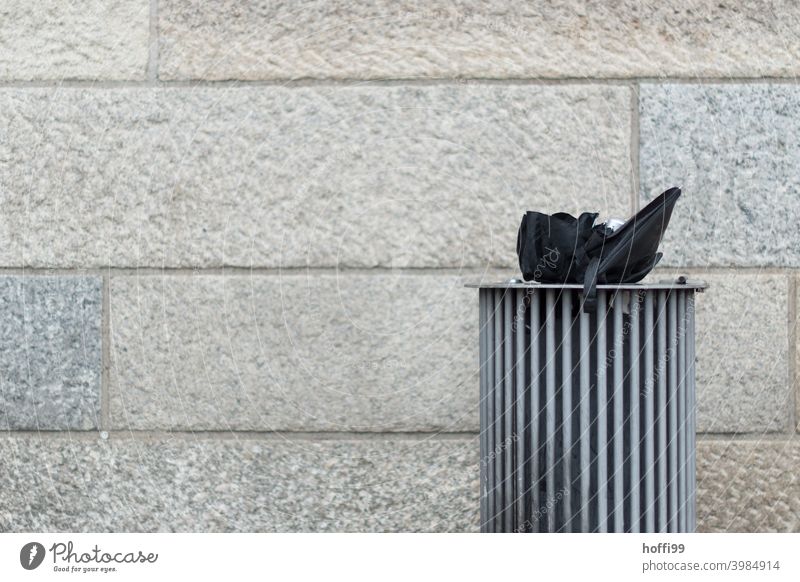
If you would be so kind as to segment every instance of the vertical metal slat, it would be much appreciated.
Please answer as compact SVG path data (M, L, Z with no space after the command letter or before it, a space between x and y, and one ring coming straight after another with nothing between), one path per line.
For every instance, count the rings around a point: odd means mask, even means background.
M542 444L539 439L540 427L540 413L541 409L540 386L541 371L540 358L541 322L540 314L541 304L541 293L534 291L531 297L530 314L531 338L531 365L530 372L531 382L530 409L531 427L530 431L531 437L530 441L531 461L531 492L532 532L541 532L541 523L539 511L541 506L540 489L542 467L540 466L539 455Z
M590 532L590 495L591 475L590 470L591 466L590 447L590 367L591 363L589 322L591 317L581 309L580 314L580 404L580 454L581 532Z
M504 396L503 421L503 437L501 454L504 458L504 469L503 480L504 494L503 517L503 532L513 532L514 506L515 497L514 492L513 435L514 391L513 383L514 379L513 360L514 344L513 335L512 316L515 294L513 289L508 289L504 295L504 351L504 374L503 378Z
M675 291L669 291L668 296L668 314L667 318L669 343L667 352L669 365L668 386L668 419L669 423L668 450L669 476L668 480L669 506L669 532L677 532L678 525L677 466L678 468L677 441L678 418L677 413L677 360L676 354L677 340L677 296Z
M487 366L486 377L487 381L486 400L487 421L485 431L485 436L487 448L485 458L487 473L487 498L486 502L487 518L485 525L486 531L491 533L496 531L495 526L495 499L496 469L493 454L495 443L494 433L496 420L495 408L494 404L496 381L495 368L495 353L498 348L496 340L495 328L496 310L496 291L489 289L486 293L487 323L485 329L487 340Z
M613 331L614 335L613 368L614 378L613 399L612 444L614 471L613 475L614 505L612 513L613 517L613 532L624 532L623 459L623 426L624 422L623 413L623 324L622 301L621 293L616 291L613 302Z
M605 291L598 291L597 308L597 330L596 334L597 352L597 417L596 421L597 437L597 481L598 531L603 533L608 531L607 476L607 366L606 326L607 306Z
M662 533L667 532L668 525L667 506L667 449L666 445L667 433L667 394L666 375L667 369L666 298L666 291L658 291L657 347L658 351L657 368L657 415L658 446L656 450L658 474L657 480L658 488L658 532Z
M640 447L639 418L640 411L639 378L639 358L640 354L639 331L639 317L641 302L641 297L638 291L631 293L630 317L630 357L629 384L630 416L629 420L630 464L630 489L629 493L630 505L630 531L636 533L640 531L640 485L641 481L640 464Z
M654 414L655 399L654 354L653 356L654 334L653 305L653 293L648 291L645 295L644 310L644 343L643 350L645 371L644 419L645 443L644 455L645 483L644 507L645 513L645 532L655 532L655 513L656 509L655 500L655 449L654 445L655 437Z
M527 421L525 406L526 343L525 324L525 294L523 290L516 290L516 308L514 316L514 325L516 342L516 355L515 368L516 372L515 385L515 399L516 411L514 439L513 444L516 460L516 526L515 530L523 532L527 531L526 503L527 495L525 480L526 454L525 439L525 432Z
M479 468L480 490L480 527L482 532L486 530L486 526L488 514L487 509L487 497L488 493L487 478L488 447L487 442L487 425L489 417L487 413L486 396L488 387L487 368L487 354L488 350L486 329L487 321L487 292L481 288L479 292L479 345L480 379L479 402L480 436L480 463Z
M545 365L546 369L546 399L545 408L546 430L546 504L548 532L555 532L555 449L555 428L556 424L555 417L555 370L556 366L555 357L555 302L554 297L555 291L551 289L546 289L546 341Z
M686 488L687 464L686 435L687 427L686 400L687 375L686 360L686 291L678 291L678 348L677 352L678 360L678 377L679 381L678 390L678 440L677 444L678 452L678 497L679 501L678 522L678 531L687 532L687 521L686 517L687 507Z
M688 454L689 458L688 463L688 489L687 493L688 505L687 528L689 532L694 532L696 528L696 397L695 374L695 300L694 291L687 296L687 355L688 375L687 392L688 424L687 428Z
M495 337L494 364L494 384L493 388L494 400L494 448L490 453L495 467L494 492L494 531L503 532L503 525L502 520L504 504L502 488L504 472L503 473L502 456L498 451L502 451L504 407L503 402L503 324L503 300L504 294L503 290L495 290Z
M571 495L572 474L571 459L573 442L572 435L572 345L571 337L572 321L572 291L567 289L561 294L562 308L562 382L561 386L562 398L562 447L563 486L565 491L560 500L564 517L564 524L563 531L572 532L572 518Z

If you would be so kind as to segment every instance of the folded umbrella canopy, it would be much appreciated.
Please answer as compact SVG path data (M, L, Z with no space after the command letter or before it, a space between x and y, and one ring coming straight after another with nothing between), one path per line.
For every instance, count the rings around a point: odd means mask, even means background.
M584 311L589 312L596 310L596 284L601 283L632 283L640 281L652 270L662 257L657 248L669 221L674 206L681 192L680 188L671 188L660 195L616 230L611 229L605 224L594 225L598 213L582 213L577 219L566 212L549 215L531 211L524 215L518 232L517 247L520 268L524 279L545 283L578 283L584 286Z

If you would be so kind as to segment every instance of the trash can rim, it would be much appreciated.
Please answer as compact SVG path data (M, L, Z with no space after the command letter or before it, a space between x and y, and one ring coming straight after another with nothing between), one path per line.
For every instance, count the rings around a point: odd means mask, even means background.
M684 283L673 280L648 283L606 284L598 284L597 289L614 290L655 290L690 289L703 292L708 286L705 281L688 279ZM582 284L562 284L540 283L532 281L528 282L517 280L507 280L508 281L473 282L465 284L467 288L490 289L524 288L537 289L584 289Z

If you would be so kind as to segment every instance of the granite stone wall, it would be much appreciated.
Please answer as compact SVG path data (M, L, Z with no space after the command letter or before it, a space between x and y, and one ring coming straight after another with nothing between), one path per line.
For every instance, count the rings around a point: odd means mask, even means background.
M800 439L797 434L797 279L800 274L800 87L799 6L792 2L520 2L496 0L446 2L306 0L285 3L238 0L94 0L75 2L7 0L0 14L0 531L476 531L478 527L477 296L463 283L516 275L514 240L519 218L526 209L600 212L602 217L625 217L670 185L685 190L664 245L665 259L654 279L686 274L711 283L698 302L698 518L701 531L800 531Z

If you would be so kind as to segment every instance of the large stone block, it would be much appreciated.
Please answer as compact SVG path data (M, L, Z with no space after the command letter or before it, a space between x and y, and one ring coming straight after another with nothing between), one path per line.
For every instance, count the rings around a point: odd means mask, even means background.
M79 2L65 2L57 0L4 0L0 14L0 80L53 80L76 79L109 80L140 80L145 78L149 52L149 24L150 4L149 0L86 0Z
M671 185L681 186L685 193L676 208L665 238L665 263L684 266L800 266L800 239L796 232L800 216L800 175L797 171L800 145L796 137L800 129L800 88L792 84L756 84L743 85L643 84L640 90L640 159L642 204Z
M26 437L0 438L0 531L476 531L478 526L477 442L469 437L449 440L350 440L214 439L186 437L99 440ZM800 465L800 448L795 441L698 441L698 531L729 532L800 531L800 493L795 477Z
M463 277L443 274L316 274L301 275L170 276L112 277L110 293L111 323L111 424L114 429L281 430L352 430L356 431L477 430L478 417L477 292L463 287Z
M101 369L101 281L99 277L2 276L0 282L0 429L55 430L76 429L81 430L99 427Z
M449 85L374 87L246 87L88 89L0 89L0 144L1 264L55 267L124 266L258 266L453 267L516 264L515 239L520 218L526 209L578 211L585 208L624 217L629 211L631 186L630 139L630 88L615 86L546 86Z
M800 484L797 479L797 474L800 469L800 445L796 439L785 441L781 440L745 441L698 441L698 490L697 507L698 531L709 532L800 532Z
M205 532L454 531L476 531L478 527L478 466L477 437L448 440L376 440L206 439L202 438L89 440L85 439L5 437L0 440L0 531L152 532L157 531Z
M236 0L218 0L199 3L191 0L163 0L159 2L160 76L167 79L294 79L298 78L539 77L790 76L800 73L800 47L794 26L800 16L800 8L788 0L779 0L767 6L757 2L723 4L694 0L643 3L636 0L587 4L573 0L554 2L515 2L511 0L467 0L456 3L395 1L351 2L344 0L307 0L284 3L259 3Z
M788 277L781 275L729 273L718 273L699 276L710 284L710 289L698 296L696 305L697 381L698 430L708 432L753 432L758 433L787 430L793 400L789 385L788 294L789 284Z

